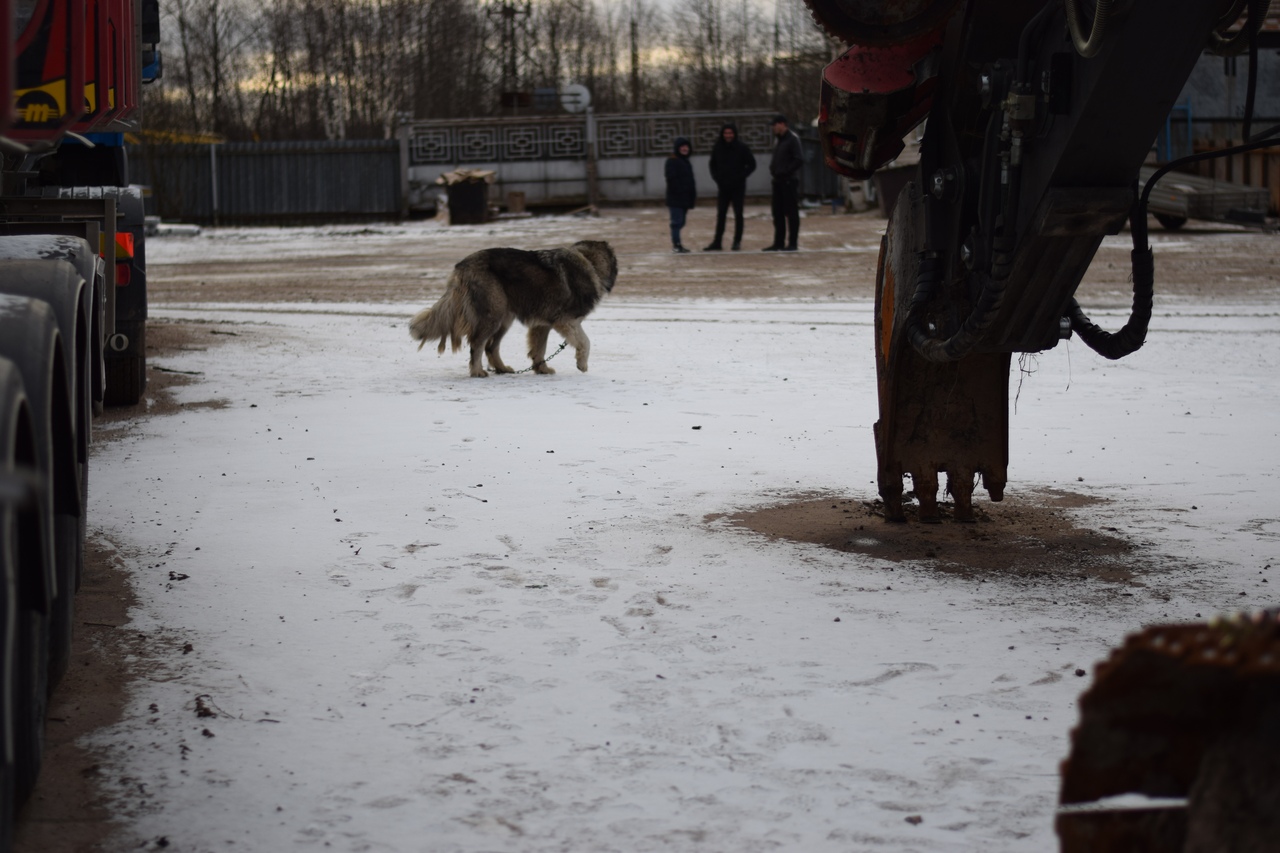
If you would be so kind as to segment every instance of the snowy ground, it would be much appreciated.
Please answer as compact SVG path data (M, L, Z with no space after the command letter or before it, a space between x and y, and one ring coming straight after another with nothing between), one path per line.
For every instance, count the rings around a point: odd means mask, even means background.
M139 422L95 447L90 528L115 544L136 575L138 631L170 631L178 640L134 694L127 720L95 737L120 800L120 849L165 838L170 850L533 851L1039 851L1052 849L1057 776L1088 669L1138 626L1275 603L1264 566L1280 564L1279 454L1280 305L1184 299L1163 303L1146 349L1123 363L1105 363L1074 342L1037 358L1011 417L1010 499L1050 488L1105 500L1079 512L1082 525L1115 528L1144 554L1131 582L962 575L757 536L718 516L815 493L874 498L871 424L876 418L869 301L628 301L623 286L585 325L594 343L590 373L577 373L567 353L552 363L560 373L466 379L464 357L414 351L405 328L414 304L181 306L154 309L155 319L214 321L219 345L163 359L161 367L200 374L177 394L188 410Z

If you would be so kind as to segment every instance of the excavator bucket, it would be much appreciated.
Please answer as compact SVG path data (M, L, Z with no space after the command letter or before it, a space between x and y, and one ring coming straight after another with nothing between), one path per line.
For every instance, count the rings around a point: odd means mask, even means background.
M904 520L903 477L911 477L921 522L941 521L947 509L938 503L939 476L945 474L954 520L973 520L972 494L979 479L994 502L1002 499L1007 479L1009 369L1013 353L1044 352L1074 334L1107 358L1122 357L1142 346L1151 314L1152 260L1134 187L1151 143L1224 11L1200 0L1099 0L1089 36L1078 45L1079 9L1054 2L915 0L807 0L819 24L852 46L823 72L819 130L827 165L850 178L864 178L899 154L903 135L927 119L915 179L896 200L882 249L876 292L876 360L880 416L875 428L879 486L888 520ZM1089 322L1073 297L1103 239L1135 216L1142 226L1142 247L1135 230L1133 315L1120 334L1105 333Z
M1007 475L1008 450L1007 397L1010 357L1008 353L980 353L961 360L942 363L929 362L915 352L907 339L905 321L917 281L921 243L921 199L917 184L909 183L898 197L881 250L877 276L875 315L875 351L880 417L875 426L879 489L888 521L906 521L902 500L904 474L912 478L920 522L940 522L942 514L937 501L938 473L947 474L946 490L952 497L952 517L957 521L973 521L972 492L979 476L993 501L1002 501Z

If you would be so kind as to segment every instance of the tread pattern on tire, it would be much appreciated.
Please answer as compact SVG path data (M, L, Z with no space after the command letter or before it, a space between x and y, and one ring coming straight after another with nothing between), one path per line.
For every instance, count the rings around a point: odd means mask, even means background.
M145 385L145 358L141 356L125 356L106 359L105 366L107 375L104 401L107 406L124 406L135 405L141 400Z

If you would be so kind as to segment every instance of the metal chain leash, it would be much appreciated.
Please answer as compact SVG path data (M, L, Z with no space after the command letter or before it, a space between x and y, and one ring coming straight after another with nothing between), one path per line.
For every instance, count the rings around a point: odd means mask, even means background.
M535 369L540 366L544 365L567 347L568 340L562 342L558 349L554 351L551 355L546 357L540 361L533 364L530 367L514 372L514 375L522 374Z

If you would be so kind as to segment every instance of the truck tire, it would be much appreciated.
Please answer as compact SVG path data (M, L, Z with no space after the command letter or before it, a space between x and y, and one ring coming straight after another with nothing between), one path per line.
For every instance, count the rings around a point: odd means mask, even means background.
M103 400L105 406L128 406L137 404L141 400L146 384L145 328L147 315L145 208L141 186L65 186L60 188L46 187L43 192L50 197L89 199L115 197L118 213L122 219L119 227L133 236L133 258L119 261L117 287L106 297L115 303L115 329L102 329L107 339L114 333L122 333L129 341L123 351L107 350L105 368L107 376Z
M1161 213L1153 213L1154 216L1162 227L1166 230L1175 231L1183 227L1188 220L1187 217Z
M47 633L48 687L55 687L69 664L75 582L83 552L78 546L79 518L83 511L75 439L72 390L74 383L64 357L65 352L52 308L44 301L17 296L0 295L0 355L12 361L22 378L23 387L30 405L35 433L37 474L45 484L41 528L51 556L46 588L48 622L40 625Z
M88 344L90 409L95 414L101 414L104 379L103 352L105 313L105 280L98 254L83 237L64 234L9 234L0 237L0 260L62 260L71 264L85 284L82 299L85 316L89 318L89 340Z
M13 631L0 635L8 645L0 658L8 668L0 669L0 676L7 680L5 696L9 705L3 709L11 725L13 753L3 756L5 776L12 789L12 802L20 804L31 794L42 762L48 674L46 613L50 597L51 555L48 548L47 489L38 474L38 432L19 369L9 360L0 358L0 474L11 487L16 479L25 487L21 495L8 495L0 509L0 550L14 572L11 584L6 577L3 613L12 617Z
M117 358L107 358L105 362L106 370L106 385L104 401L106 406L132 406L141 401L145 386L145 356L126 356Z
M86 503L88 480L88 447L91 433L93 404L92 372L93 368L92 318L92 288L68 260L15 260L0 260L0 275L4 282L0 289L11 295L28 297L48 302L53 309L63 345L65 363L72 369L76 458L82 506ZM80 511L77 533L67 536L67 547L74 548L76 569L75 589L79 589L83 567L84 513ZM13 254L22 246L33 243L33 238L0 238L0 258ZM86 245L82 239L50 237L46 242L52 244L59 242ZM45 252L53 253L58 247L46 244Z
M14 725L16 705L21 700L14 691L16 631L18 601L16 552L18 541L17 517L21 505L33 497L26 481L0 459L0 716L8 735L0 746L0 852L11 850L13 831L14 768ZM0 422L11 414L7 399L0 398Z
M45 737L44 733L48 699L48 627L44 615L30 608L20 608L16 619L14 736L15 743L14 772L15 803L23 803L28 799L34 789L42 765Z

